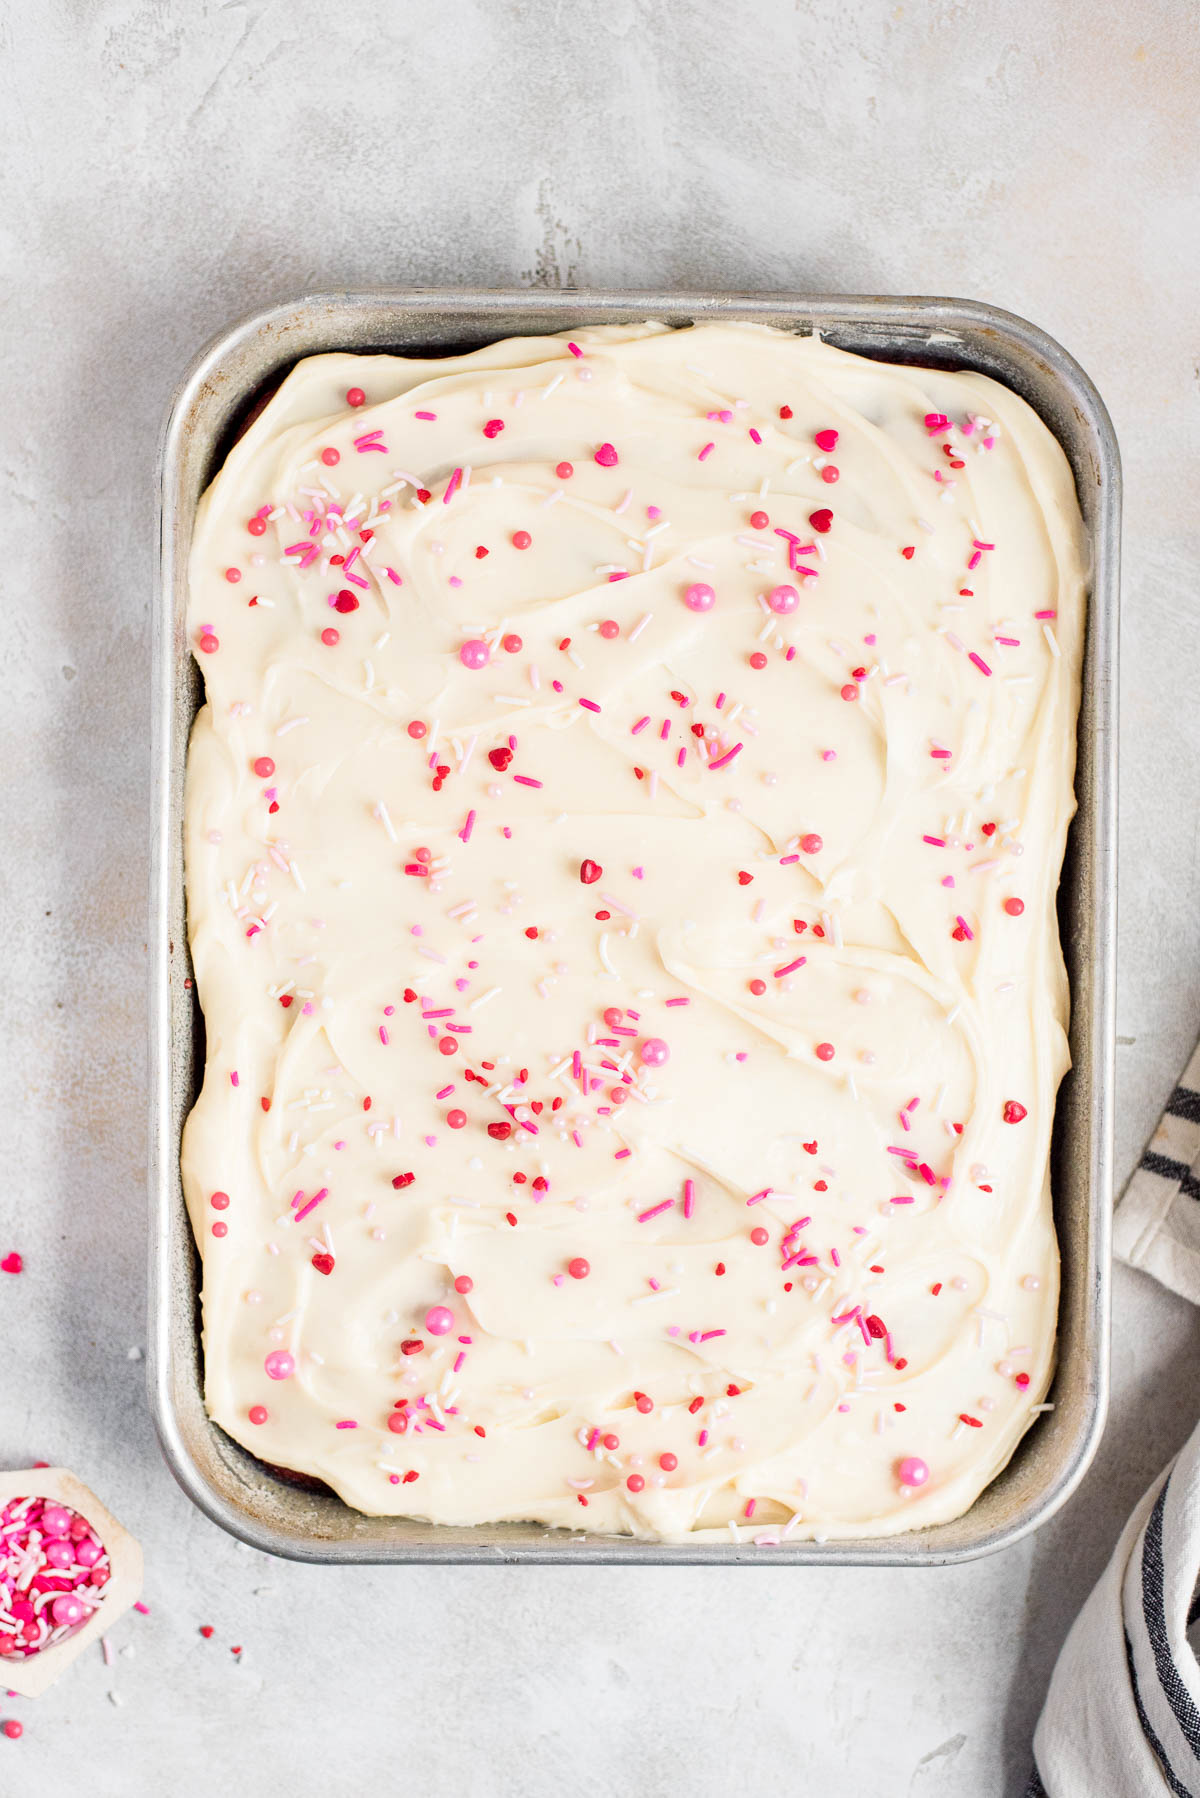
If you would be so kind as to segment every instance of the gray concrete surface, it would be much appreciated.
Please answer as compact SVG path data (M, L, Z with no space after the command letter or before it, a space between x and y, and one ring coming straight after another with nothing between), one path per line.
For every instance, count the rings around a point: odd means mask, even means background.
M0 1464L64 1460L91 1482L146 1543L150 1614L117 1627L115 1667L91 1655L47 1698L0 1703L26 1725L22 1741L0 1740L0 1795L85 1798L435 1791L487 1798L640 1792L651 1798L721 1798L733 1790L901 1798L1007 1798L1023 1786L1032 1726L1058 1645L1141 1487L1190 1430L1200 1403L1200 1332L1194 1312L1143 1277L1117 1271L1112 1421L1093 1471L1068 1509L1033 1540L985 1562L945 1571L306 1570L240 1550L189 1506L158 1459L143 1388L144 1152L148 689L156 438L169 388L197 346L226 321L271 299L336 284L533 283L952 293L989 299L1033 318L1074 350L1106 394L1124 447L1127 501L1122 757L1118 1168L1130 1167L1200 1025L1197 567L1200 26L1190 1L736 0L342 0L8 2L0 8L3 518L0 755L4 1127L0 1251L21 1250L27 1271L0 1279Z

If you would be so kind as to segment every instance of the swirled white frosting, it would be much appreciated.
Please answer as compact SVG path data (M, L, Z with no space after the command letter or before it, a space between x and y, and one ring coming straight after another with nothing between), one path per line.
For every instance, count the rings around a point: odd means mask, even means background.
M720 323L675 332L653 325L511 341L443 361L327 354L300 363L232 451L202 505L193 547L189 632L207 683L189 754L186 851L191 948L207 1034L205 1080L183 1142L184 1186L203 1259L206 1402L219 1425L265 1460L320 1477L358 1509L458 1523L512 1519L674 1540L712 1530L758 1539L881 1535L958 1516L1008 1459L1045 1393L1052 1368L1058 1272L1046 1166L1068 1001L1054 906L1072 794L1084 593L1080 518L1062 450L1024 402L982 376L885 365L762 327Z

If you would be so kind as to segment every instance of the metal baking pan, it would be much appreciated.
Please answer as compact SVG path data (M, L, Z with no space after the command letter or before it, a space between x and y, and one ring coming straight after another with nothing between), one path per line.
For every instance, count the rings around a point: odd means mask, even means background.
M165 1456L182 1487L213 1520L258 1549L315 1562L516 1562L651 1564L931 1565L962 1561L1014 1542L1054 1514L1082 1479L1102 1431L1107 1393L1115 944L1116 690L1120 467L1111 421L1088 375L1051 337L1013 315L974 302L929 298L515 291L383 291L310 296L257 313L223 333L198 356L174 397L161 448L161 581L156 605L150 1055L150 1397ZM706 319L751 320L803 333L817 330L841 348L882 359L982 370L1024 396L1059 438L1073 469L1091 549L1091 576L1076 784L1078 809L1070 834L1058 905L1072 996L1070 1039L1073 1067L1060 1092L1052 1145L1054 1207L1062 1260L1058 1363L1047 1411L1023 1439L1009 1464L961 1519L897 1536L841 1543L788 1542L768 1549L726 1542L673 1545L513 1524L459 1528L356 1513L330 1492L287 1483L225 1435L204 1413L199 1322L200 1269L180 1186L179 1139L201 1075L203 1027L190 977L184 910L182 813L185 754L202 687L185 635L187 560L197 502L258 396L301 357L329 350L446 354L506 337L649 318L679 325Z

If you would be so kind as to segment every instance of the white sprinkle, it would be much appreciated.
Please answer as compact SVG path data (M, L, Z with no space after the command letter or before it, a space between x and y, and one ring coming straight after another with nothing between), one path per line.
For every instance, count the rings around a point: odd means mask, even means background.
M276 737L280 738L292 730L308 723L309 719L307 715L292 719L279 726L275 732Z

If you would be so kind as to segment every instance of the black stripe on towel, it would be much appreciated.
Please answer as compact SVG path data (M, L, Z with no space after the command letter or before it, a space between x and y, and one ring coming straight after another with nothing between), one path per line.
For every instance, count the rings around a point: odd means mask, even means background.
M1137 1713L1144 1735L1156 1756L1165 1779L1175 1798L1194 1798L1194 1794L1178 1780L1170 1766L1163 1748L1157 1737L1143 1706L1134 1668L1131 1644L1127 1632L1125 1638L1126 1657L1132 1692Z
M1050 1798L1042 1781L1036 1763L1031 1770L1029 1781L1022 1798Z
M1180 1184L1187 1179L1191 1171L1187 1164L1179 1162L1151 1150L1147 1150L1142 1157L1140 1167L1160 1177Z
M1193 1123L1200 1123L1200 1093L1181 1085L1175 1089L1164 1110L1171 1115Z
M1179 1192L1185 1197L1200 1202L1200 1176L1190 1172L1180 1184Z
M1142 1587L1143 1615L1162 1690L1181 1731L1195 1755L1200 1759L1200 1713L1180 1675L1172 1654L1165 1616L1162 1541L1165 1500L1171 1484L1169 1477L1159 1494L1144 1532L1142 1556Z

